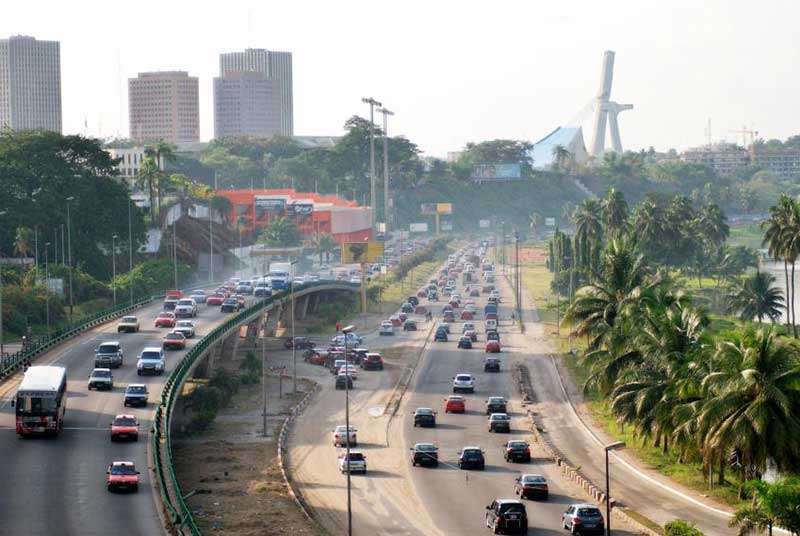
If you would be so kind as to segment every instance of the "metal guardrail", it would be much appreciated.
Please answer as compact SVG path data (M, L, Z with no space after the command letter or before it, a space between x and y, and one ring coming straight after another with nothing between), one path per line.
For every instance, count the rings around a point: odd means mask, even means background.
M78 323L57 330L45 336L39 337L35 340L27 344L25 349L6 356L0 356L0 381L25 365L30 363L32 359L66 340L108 321L123 316L128 312L161 298L162 294L139 299L135 303L103 310L83 319Z
M290 298L290 290L284 290L269 297L262 299L215 328L187 352L166 380L162 392L160 404L156 411L151 437L154 469L162 502L172 524L180 533L185 528L193 535L202 535L186 502L174 469L170 425L171 412L179 395L179 389L197 360L214 344L224 337L234 328L248 321L263 310L275 303ZM295 287L295 297L298 292L315 288L335 286L356 290L360 290L360 284L328 281L301 284ZM170 486L176 498L174 503L169 494ZM166 463L162 463L162 454L166 454Z

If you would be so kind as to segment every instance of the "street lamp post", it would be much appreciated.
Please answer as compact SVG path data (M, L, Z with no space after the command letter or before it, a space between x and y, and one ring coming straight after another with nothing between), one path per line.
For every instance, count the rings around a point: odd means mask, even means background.
M609 466L609 452L613 450L618 450L623 448L626 446L624 442L616 442L605 446L604 448L605 452L605 469L606 491L605 495L606 511L606 536L611 536L611 524L610 501L610 489Z
M375 170L375 157L374 134L374 107L383 105L371 97L368 98L362 98L363 103L369 104L370 108L370 201L372 209L371 225L374 230L375 224L376 189Z
M384 134L383 138L384 190L384 219L386 227L386 234L389 230L390 214L389 177L388 144L388 121L387 116L394 115L394 113L383 106L378 111L383 114L383 128Z
M176 290L179 288L178 283L178 274L177 251L177 230L178 218L173 223L173 254L174 276L174 287Z
M296 356L295 322L295 305L294 288L295 266L298 261L296 259L290 262L291 269L290 272L290 278L291 322L292 352L293 370L293 393L297 394L297 371L296 367L297 363Z
M345 414L346 440L346 462L347 484L347 510L348 536L352 536L352 520L351 497L351 482L350 459L350 431L349 408L349 387L351 375L349 360L347 360L348 352L348 335L356 329L351 325L341 329L344 336L345 358L345 368L346 372L345 387Z
M212 214L212 207L209 201L208 209L209 227L209 232L210 236L209 241L210 246L209 263L209 282L213 282L213 237ZM216 187L216 173L215 175L215 189Z
M45 286L46 308L46 316L47 334L49 339L50 331L50 322L49 299L49 273L48 262L49 248L50 242L45 243Z
M133 269L133 253L132 230L132 202L129 197L128 204L128 225L129 231L128 235L129 241L129 277L130 299L130 305L132 306L134 302L133 277L132 271Z
M261 327L262 331L261 335L262 365L262 380L263 402L263 411L262 415L263 427L263 432L265 439L267 436L267 409L268 405L267 376L266 352L265 348L266 342L266 317L262 316L262 322Z
M71 232L70 209L70 202L76 199L72 196L66 198L67 204L67 259L69 270L69 284L70 306L70 323L72 320L74 303L73 282L73 275L71 253Z
M112 237L112 249L111 253L112 259L112 281L113 299L113 303L115 307L117 303L116 282L116 265L115 261L116 247L116 240L118 239L118 235L114 234Z
M3 358L4 354L3 332L2 313L3 312L2 307L3 281L2 283L2 264L0 264L0 360ZM4 216L7 211L3 210L4 211L0 211L0 216Z

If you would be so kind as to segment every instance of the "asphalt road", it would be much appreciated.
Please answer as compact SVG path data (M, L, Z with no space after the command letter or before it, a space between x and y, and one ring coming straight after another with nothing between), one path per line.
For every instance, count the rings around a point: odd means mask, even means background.
M20 375L0 385L0 480L6 489L0 494L0 535L48 535L163 534L163 528L156 509L157 493L151 486L147 452L152 413L160 396L164 380L184 351L167 351L167 372L162 376L136 376L136 358L144 346L160 346L163 334L170 330L153 328L153 320L162 307L158 304L138 310L141 332L134 334L116 334L116 323L94 329L38 359L36 364L56 364L68 367L68 393L64 432L57 438L19 439L14 430L14 411L10 404L20 380ZM123 344L124 362L122 367L113 371L115 386L112 392L87 391L87 379L93 367L94 349L101 341L118 340ZM113 460L132 460L141 472L139 492L134 494L111 494L105 488L105 468ZM110 443L109 426L115 414L130 413L136 415L140 423L139 441L134 443ZM197 335L189 341L189 348L214 326L228 316L219 312L219 308L199 305L199 314L195 321ZM123 408L123 393L128 383L146 383L149 390L149 405L145 408Z
M413 340L422 350L422 356L411 385L395 418L389 424L387 416L371 411L389 396L391 382L373 374L358 381L350 417L358 428L359 446L367 456L368 474L352 476L352 502L354 535L457 535L487 533L484 523L485 506L495 498L513 497L514 478L525 472L544 474L549 480L550 498L546 501L526 501L531 534L563 534L560 516L568 504L587 500L577 488L561 480L554 465L539 458L528 464L511 464L503 460L502 444L511 438L528 438L520 405L512 386L510 372L513 362L525 356L524 337L506 320L501 327L503 370L499 373L483 373L483 330L479 331L479 342L473 350L457 350L455 336L447 344ZM323 523L337 533L346 529L346 477L338 472L335 459L341 450L332 446L330 429L343 422L342 395L326 386L300 419L290 439L290 467L296 483ZM467 415L444 414L444 398L451 393L452 377L459 372L469 372L477 377L477 393L467 396ZM489 395L503 395L511 401L512 434L488 433L483 403ZM415 442L437 442L441 462L438 468L411 467L409 449ZM457 468L457 450L467 445L479 445L486 451L486 471L462 471ZM413 428L413 409L424 406L439 410L437 428ZM473 300L481 311L485 301L483 296ZM500 317L508 318L511 310L501 306ZM453 324L453 336L461 332L461 322ZM435 313L441 312L441 303L434 306Z

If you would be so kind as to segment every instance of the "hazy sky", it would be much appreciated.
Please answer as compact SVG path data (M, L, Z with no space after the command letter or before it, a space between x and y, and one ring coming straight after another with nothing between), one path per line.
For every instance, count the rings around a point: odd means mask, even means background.
M800 131L797 102L800 97L800 1L753 0L499 1L373 1L141 0L131 3L84 0L4 0L0 9L0 37L21 34L61 41L64 126L65 133L84 132L84 120L91 135L127 135L127 78L149 70L185 70L200 78L201 140L213 135L212 78L218 75L218 53L252 47L293 52L295 134L339 135L348 116L368 113L360 97L373 96L396 113L389 126L390 134L404 134L429 154L440 156L469 142L501 137L535 140L574 117L598 91L603 50L617 51L612 99L636 106L619 117L625 148L681 148L705 142L708 118L713 139L742 139L732 131L747 126L766 138L784 138Z

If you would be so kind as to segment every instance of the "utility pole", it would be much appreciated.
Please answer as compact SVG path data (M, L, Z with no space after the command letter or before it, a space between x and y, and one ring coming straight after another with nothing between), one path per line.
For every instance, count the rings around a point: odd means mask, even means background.
M297 363L296 356L295 317L295 303L294 290L295 266L298 261L296 259L290 263L291 271L290 273L291 277L290 281L291 307L291 326L292 348L293 374L293 393L297 394L297 371L296 367Z
M128 204L128 223L129 231L128 235L129 241L129 279L130 301L130 305L132 306L134 302L133 277L132 271L133 269L133 253L132 230L132 202L129 197Z
M112 249L111 253L112 259L112 280L113 300L113 304L115 307L117 303L116 282L116 266L115 262L116 246L116 242L118 235L114 234L112 237Z
M267 424L267 412L268 402L267 395L268 397L267 384L267 369L265 345L266 343L266 316L262 313L262 318L261 327L262 331L261 335L262 363L262 382L263 404L262 420L263 424L263 432L265 439L268 435Z
M393 112L382 106L382 107L378 109L378 112L383 114L383 129L384 133L383 140L383 161L384 169L383 173L384 177L384 198L383 202L384 208L384 220L386 227L386 233L389 233L390 215L391 215L390 208L389 181L388 139L388 116L394 116Z
M3 326L2 321L3 317L2 312L2 295L3 291L2 272L2 264L0 264L0 361L4 357L3 334ZM4 211L0 211L0 216L4 216L7 211L3 210Z
M49 299L49 277L48 258L48 254L50 242L45 243L45 271L46 311L46 316L47 334L49 339L50 331L50 322Z
M352 536L352 519L351 496L351 482L350 459L350 436L349 399L349 387L351 379L351 373L349 361L347 360L348 350L348 336L355 328L352 326L348 326L341 329L344 336L346 380L345 381L345 392L346 442L346 462L347 484L347 510L348 536Z
M212 215L212 211L210 201L208 206L209 228L210 239L209 270L209 282L213 282L213 238ZM216 184L216 173L215 175L215 186Z
M369 104L370 108L370 202L372 209L371 226L374 230L375 226L376 190L375 163L374 129L374 107L376 106L380 107L382 104L371 97L367 98L362 98L362 102Z
M72 320L74 303L73 282L73 274L71 254L71 232L70 209L70 203L75 198L71 196L66 198L67 204L67 242L68 254L69 276L69 286L70 308L70 323Z
M174 276L174 289L178 290L178 273L177 250L177 226L178 220L176 219L173 223L173 254Z

